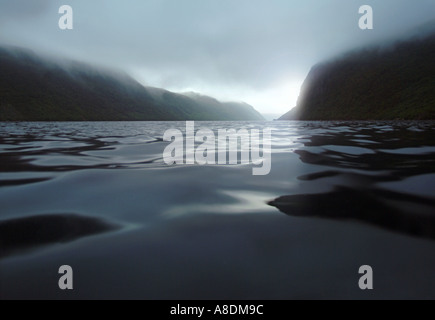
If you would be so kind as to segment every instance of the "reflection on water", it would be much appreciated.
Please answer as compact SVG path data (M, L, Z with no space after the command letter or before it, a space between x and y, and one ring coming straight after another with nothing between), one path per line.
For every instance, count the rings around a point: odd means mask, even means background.
M435 240L435 200L379 189L369 189L341 187L337 187L332 191L327 193L317 194L310 194L283 196L268 203L276 207L283 212L290 215L308 217L330 218L337 219L351 219L372 224L380 227L410 235L430 238Z
M2 215L10 217L27 216L31 214L13 202L14 195L36 200L38 185L47 192L60 192L64 189L78 203L83 202L85 197L71 186L85 189L94 196L86 205L70 207L67 200L54 208L46 205L55 202L52 197L43 195L44 202L39 208L33 204L33 213L78 211L93 215L100 201L114 202L108 195L116 195L118 205L125 198L136 201L126 206L144 209L157 207L163 217L206 212L239 213L265 212L269 210L264 202L288 187L296 179L300 187L292 188L291 193L268 203L289 215L299 216L357 220L412 235L435 238L434 214L435 130L433 122L281 122L266 123L273 129L273 173L264 179L247 176L245 166L227 168L182 166L177 168L184 171L167 171L152 175L153 170L175 169L165 165L162 160L162 152L166 144L162 140L163 133L170 127L185 129L185 122L125 122L103 123L90 123L0 123L0 188L11 191L11 198L0 197L4 209ZM264 123L234 122L199 122L196 128L207 127L217 130L222 128L249 129L266 127ZM121 215L117 204L110 211L100 202L104 216ZM282 174L288 167L298 169L286 179ZM112 185L93 184L97 179L105 180ZM16 189L26 185L34 185L33 189ZM146 201L146 194L151 194L152 205ZM119 172L115 179L109 172ZM148 221L149 213L140 219ZM80 177L73 173L85 171ZM142 181L139 175L147 172ZM152 193L160 187L160 193ZM138 173L128 174L131 169ZM297 161L290 155L297 155Z
M434 128L430 123L410 124L406 123L385 125L362 123L337 128L329 127L323 132L304 137L304 146L295 151L302 162L311 165L321 166L324 170L297 177L303 181L312 185L322 179L329 179L332 190L324 193L308 194L294 194L278 198L268 203L287 214L298 216L340 219L352 219L411 235L435 239L435 141ZM420 182L406 187L407 181L411 178ZM401 192L393 191L395 187L402 185Z
M58 214L56 215L44 215L0 221L0 258L6 256L19 253L28 252L44 245L69 242L83 237L103 233L120 228L114 224L110 224L99 219L88 217L83 217L71 214Z
M412 293L428 297L435 297L435 282L428 281L427 276L435 266L433 256L435 233L435 122L202 122L194 124L196 128L227 129L254 129L272 128L272 169L268 176L253 176L251 165L166 166L161 157L167 143L162 140L163 133L170 128L185 129L185 122L103 122L66 123L0 123L0 297L58 297L58 291L45 285L54 277L45 270L57 270L59 264L74 263L81 271L81 290L73 292L76 298L189 298L246 299L312 297L361 297L361 292L355 288L354 271L362 264L374 263L384 271L385 286L377 292L381 298L408 297ZM118 228L104 221L116 221L122 224L134 224L137 228L120 232L107 232ZM398 291L392 284L399 277L408 290ZM401 252L405 256L389 255L384 252ZM407 279L420 279L424 279L418 285ZM34 290L20 290L34 284ZM58 215L72 211L76 215Z

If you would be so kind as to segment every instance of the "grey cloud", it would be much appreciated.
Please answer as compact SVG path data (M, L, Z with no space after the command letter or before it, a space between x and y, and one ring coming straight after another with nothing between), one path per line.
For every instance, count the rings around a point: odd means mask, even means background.
M25 1L30 7L23 11L19 7L24 4L24 0L0 0L0 17L6 15L10 18L0 33L0 42L8 42L86 61L113 66L129 70L143 70L142 80L152 85L174 88L207 86L219 96L219 91L233 91L236 99L239 88L249 88L254 92L267 91L287 79L301 82L312 65L346 50L391 38L398 37L406 31L434 18L435 1L431 0L363 0L219 0L107 0ZM74 31L62 33L57 27L57 8L62 4L70 4L74 10ZM358 29L358 7L364 4L373 5L375 17L375 30L365 32ZM33 12L40 17L37 23L25 17Z
M49 6L53 1L49 0L12 0L0 0L0 17L3 19L8 19L33 18L44 13Z

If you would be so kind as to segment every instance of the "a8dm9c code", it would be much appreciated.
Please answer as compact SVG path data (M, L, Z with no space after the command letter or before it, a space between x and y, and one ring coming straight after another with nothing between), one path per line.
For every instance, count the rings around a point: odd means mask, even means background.
M213 315L218 315L263 315L263 305L221 305L223 306L217 305L215 308Z
M186 307L179 305L175 306L177 307L172 307L170 313L172 315L194 315L200 318L203 316L236 315L263 315L263 305L217 305L211 308L201 307Z

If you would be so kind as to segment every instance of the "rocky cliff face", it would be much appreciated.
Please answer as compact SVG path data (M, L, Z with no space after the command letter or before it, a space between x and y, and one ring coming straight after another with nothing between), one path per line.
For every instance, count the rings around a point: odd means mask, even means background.
M435 32L422 38L416 38L385 47L378 47L352 52L336 59L314 66L307 77L302 87L300 97L295 108L280 118L282 120L368 120L377 119L381 120L404 119L435 119Z

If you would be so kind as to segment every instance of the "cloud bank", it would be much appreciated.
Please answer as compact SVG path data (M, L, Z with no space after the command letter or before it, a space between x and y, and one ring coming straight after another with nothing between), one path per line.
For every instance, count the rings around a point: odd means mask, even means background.
M435 11L435 0L385 0L381 1L343 0L219 0L95 0L91 1L81 0L0 0L0 43L26 47L42 52L114 67L126 70L144 84L176 91L198 91L225 100L243 100L253 105L262 113L284 113L295 105L300 85L313 64L350 49L396 37L432 19ZM58 8L64 4L70 5L74 11L74 30L64 32L58 28ZM372 5L374 12L374 30L361 31L358 26L358 10L361 5Z

